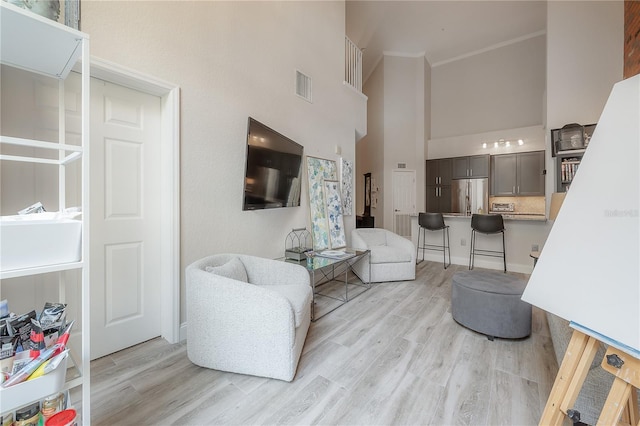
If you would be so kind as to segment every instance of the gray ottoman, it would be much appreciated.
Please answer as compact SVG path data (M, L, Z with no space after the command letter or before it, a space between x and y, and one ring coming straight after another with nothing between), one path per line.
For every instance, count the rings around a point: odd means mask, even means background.
M471 270L454 273L452 280L452 292L451 296L452 314L455 321L468 328L488 336L493 341L493 337L508 338L521 338L529 336L531 332L531 326L532 310L531 305L521 300L521 296L526 286L526 282L516 277L500 272Z

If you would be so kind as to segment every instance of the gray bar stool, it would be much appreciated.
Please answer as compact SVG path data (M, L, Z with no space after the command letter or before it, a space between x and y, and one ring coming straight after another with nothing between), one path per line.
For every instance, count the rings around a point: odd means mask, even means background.
M416 259L417 259L419 250L422 250L422 261L424 261L424 250L434 250L443 252L443 265L445 270L451 263L449 232L449 226L444 223L443 215L440 213L426 213L419 213L418 220L419 227ZM426 231L442 231L443 235L443 241L442 245L430 244L426 244ZM448 251L449 262L447 264L446 257ZM420 237L422 233L422 245L420 245Z
M506 254L504 230L504 223L502 215L496 214L472 214L471 223L472 232L471 237L469 270L473 269L475 255L478 255L494 257L502 257L504 264L504 272L507 272L506 263ZM476 234L477 232L488 235L502 233L502 251L494 250L478 249L476 246Z

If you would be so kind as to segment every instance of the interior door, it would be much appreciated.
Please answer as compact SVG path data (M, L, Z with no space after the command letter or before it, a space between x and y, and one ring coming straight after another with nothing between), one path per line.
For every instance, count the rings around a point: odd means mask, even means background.
M91 88L91 230L91 358L94 359L161 335L160 266L160 151L160 98L96 79L92 79Z
M410 215L416 213L416 174L415 170L393 170L393 198L394 220L394 232L399 235L404 236L411 237Z

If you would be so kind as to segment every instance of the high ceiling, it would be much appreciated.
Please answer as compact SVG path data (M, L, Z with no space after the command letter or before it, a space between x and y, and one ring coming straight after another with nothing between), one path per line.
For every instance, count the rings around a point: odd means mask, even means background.
M544 32L546 28L546 1L405 1L371 1L347 0L346 11L346 34L359 48L364 49L363 60L363 77L367 79L384 52L412 56L424 56L432 66L469 54Z

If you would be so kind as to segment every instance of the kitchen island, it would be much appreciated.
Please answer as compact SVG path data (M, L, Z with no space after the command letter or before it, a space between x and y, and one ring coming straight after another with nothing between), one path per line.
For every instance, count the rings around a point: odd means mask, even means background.
M502 214L504 220L531 221L547 221L546 215L534 214L528 214L510 213L508 214ZM462 213L443 213L443 218L461 218L459 217L471 219L471 215L466 215ZM499 213L490 213L493 214L501 214Z
M533 269L530 254L535 245L541 250L551 228L551 224L544 215L512 214L502 214L505 222L505 238L507 269L510 272L531 273ZM444 213L445 224L449 225L451 253L451 261L455 264L468 266L471 232L471 216L460 213ZM478 247L491 250L501 249L501 237L493 235L479 235L477 241ZM475 257L475 267L502 270L502 259L487 257ZM442 233L426 232L426 243L442 244ZM441 252L425 250L425 259L432 261L443 261ZM412 241L417 245L418 222L416 214L412 219Z

